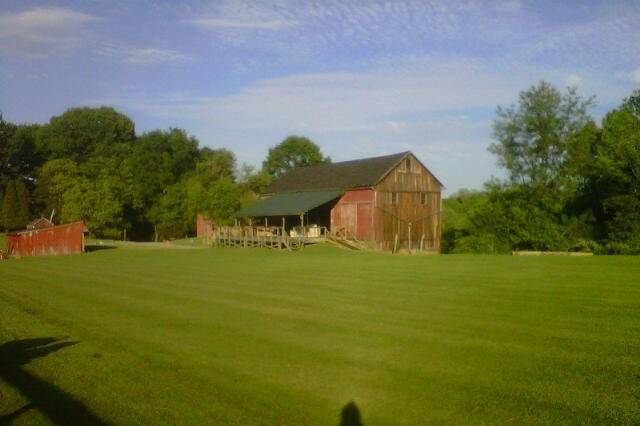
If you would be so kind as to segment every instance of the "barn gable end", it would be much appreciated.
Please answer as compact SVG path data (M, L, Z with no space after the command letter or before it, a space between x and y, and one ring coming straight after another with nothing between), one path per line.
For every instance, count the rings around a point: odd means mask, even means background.
M374 187L374 195L376 207L374 217L375 228L377 233L375 238L385 250L391 248L397 238L399 247L408 248L417 244L431 250L439 250L440 244L441 222L440 212L442 184L413 154L409 153Z

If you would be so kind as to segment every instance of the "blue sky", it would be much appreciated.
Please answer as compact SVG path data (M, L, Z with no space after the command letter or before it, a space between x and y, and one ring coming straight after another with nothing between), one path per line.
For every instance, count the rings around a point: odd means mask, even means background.
M591 112L598 119L640 85L640 2L502 1L282 1L254 2L241 0L172 2L106 0L80 1L5 1L0 2L0 107L6 119L16 122L43 122L73 106L112 105L134 119L138 133L155 128L181 127L197 137L203 145L233 149L240 161L259 165L269 148L291 133L310 136L334 161L413 150L452 192L462 187L479 188L491 175L501 175L488 151L496 106L514 104L520 91L544 78L561 88L574 84L584 96L595 95L599 105Z

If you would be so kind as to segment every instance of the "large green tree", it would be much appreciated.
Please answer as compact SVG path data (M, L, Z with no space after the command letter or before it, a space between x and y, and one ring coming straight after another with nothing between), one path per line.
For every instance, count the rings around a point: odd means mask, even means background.
M17 204L15 208L16 220L16 227L24 227L31 221L30 204L30 199L29 192L27 186L22 178L15 179L15 188L16 194Z
M6 229L15 229L24 228L30 220L29 197L28 190L23 179L19 178L8 182L5 188L4 194L0 211L0 225Z
M316 165L332 161L328 157L324 157L320 150L319 146L306 137L298 136L289 136L279 144L269 150L267 158L263 163L263 169L270 175L274 177L278 177L295 167Z
M52 118L47 126L43 126L38 137L38 151L49 159L66 158L82 163L91 157L101 156L108 157L121 154L128 149L128 145L135 140L135 127L133 121L126 116L109 107L91 108L71 108L61 115Z
M63 222L69 222L84 220L88 227L91 234L97 237L120 239L123 234L124 230L128 228L124 215L125 203L125 198L124 188L121 181L116 177L111 176L105 173L93 180L83 177L76 179L72 187L63 193L63 205L62 218Z
M41 163L41 158L36 152L35 142L36 134L40 127L36 125L20 125L7 128L4 131L0 130L0 174L10 178L32 178L36 169ZM0 128L3 127L0 123Z
M629 252L640 252L640 90L636 90L620 107L607 114L603 120L602 129L598 137L593 139L590 149L593 153L592 158L583 172L587 180L586 191L595 215L599 219L601 234L608 241L627 244Z
M18 227L17 207L18 203L17 195L16 194L15 181L11 180L5 185L1 208L0 211L0 225L6 230L14 229Z
M196 172L201 182L205 185L209 185L222 178L229 178L232 182L235 181L236 158L232 152L226 149L212 149L206 148L200 151L200 159L196 166Z
M567 152L575 136L590 120L588 110L593 104L593 98L585 100L578 95L575 88L570 88L563 94L547 82L543 81L520 94L518 104L507 108L499 107L493 126L493 136L496 141L488 149L498 157L498 164L506 169L512 183L534 186L543 185L550 187L558 187L566 170Z
M13 135L14 135L17 128L17 126L5 120L1 112L0 113L0 178L5 178L0 181L0 186L6 185L6 180L9 174L8 172L9 168L8 166Z
M198 142L193 137L189 137L183 129L171 129L167 131L157 130L145 133L136 140L129 154L124 161L124 167L128 169L132 175L132 194L136 206L141 209L148 209L162 194L164 189L180 180L183 175L193 170L198 158Z
M54 212L54 222L58 218L62 217L63 207L63 197L64 193L74 186L75 182L82 176L78 167L77 163L70 159L63 159L48 160L40 169L37 178L37 183L34 195L34 202L38 207L40 214L44 215L48 217Z

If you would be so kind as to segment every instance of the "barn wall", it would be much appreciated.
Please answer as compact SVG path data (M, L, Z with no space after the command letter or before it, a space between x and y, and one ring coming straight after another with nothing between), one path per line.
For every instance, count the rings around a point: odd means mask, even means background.
M361 189L359 190L348 190L331 210L331 230L335 232L344 226L347 229L350 235L355 235L358 240L374 240L373 223L373 190L369 189Z
M84 234L86 227L83 222L78 222L70 224L63 225L37 230L31 230L7 235L6 244L6 250L11 255L20 257L27 256L56 255L80 253L84 251Z
M374 188L375 210L374 216L375 238L380 248L387 250L393 248L394 237L397 233L401 248L409 248L409 223L411 223L411 248L418 248L421 240L424 236L424 249L439 250L440 246L441 220L441 186L432 174L413 157L409 155L409 163L408 168L404 160L393 170ZM393 193L397 194L397 202L392 202Z
M214 224L212 220L199 213L198 212L196 219L196 236L202 238L211 236L213 234L213 230Z

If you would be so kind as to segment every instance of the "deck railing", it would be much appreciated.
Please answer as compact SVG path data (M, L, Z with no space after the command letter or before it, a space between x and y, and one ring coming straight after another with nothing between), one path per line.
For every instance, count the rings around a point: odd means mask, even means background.
M225 247L240 247L244 248L257 247L292 250L305 247L304 245L316 243L324 240L328 234L328 228L317 226L298 227L294 228L288 234L282 227L268 226L224 226L214 229L207 241L209 245Z

